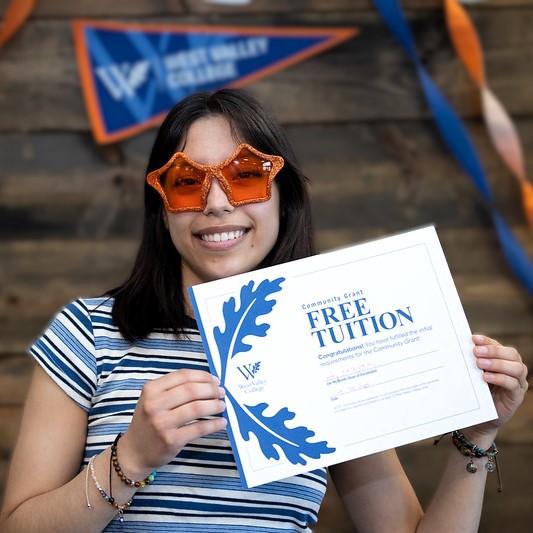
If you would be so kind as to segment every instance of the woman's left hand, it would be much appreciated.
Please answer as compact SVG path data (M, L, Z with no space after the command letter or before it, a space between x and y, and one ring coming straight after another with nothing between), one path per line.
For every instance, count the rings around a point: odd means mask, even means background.
M488 431L496 429L507 423L512 417L522 402L528 388L527 375L527 369L518 352L515 348L504 346L491 338L481 335L473 335L474 347L474 353L478 367L484 371L483 379L489 384L497 413L499 418L477 426L478 431L484 429Z

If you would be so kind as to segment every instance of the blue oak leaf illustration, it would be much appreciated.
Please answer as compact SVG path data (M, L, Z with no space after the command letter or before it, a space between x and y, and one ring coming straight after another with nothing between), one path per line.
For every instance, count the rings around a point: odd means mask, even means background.
M278 460L280 456L277 447L281 449L289 461L293 464L308 464L304 456L317 459L324 454L332 453L336 450L327 446L327 441L309 442L309 438L315 436L314 432L303 426L291 428L287 427L286 422L294 418L295 414L284 407L271 417L263 413L268 407L268 403L261 403L255 406L239 405L234 399L231 394L227 392L227 396L232 403L239 421L239 427L242 438L247 442L252 432L257 438L261 449L265 457Z
M271 295L281 290L281 283L286 279L281 277L271 281L265 278L255 289L253 280L241 288L240 295L240 304L238 308L234 297L223 303L223 315L225 323L224 332L217 325L213 330L214 335L221 359L221 380L223 383L229 359L240 353L248 352L253 346L243 340L248 336L265 337L270 326L266 323L257 324L257 319L270 313L276 303L275 299L266 299Z
M307 428L302 426L291 428L285 424L294 418L295 414L284 407L271 417L263 413L269 404L263 403L254 406L240 405L226 386L226 400L233 405L239 422L239 429L244 440L250 440L250 434L255 434L263 453L267 458L280 459L278 448L281 449L289 461L294 464L307 464L305 457L318 458L323 454L332 453L336 450L327 446L327 441L311 442L307 440L316 434ZM224 330L217 326L212 329L221 359L221 382L225 387L225 376L229 361L238 354L250 351L253 347L245 337L265 337L270 327L267 323L258 323L258 318L270 314L277 301L268 297L281 290L281 283L286 279L281 277L271 281L265 278L255 289L253 280L242 287L240 293L240 307L233 296L223 304ZM260 361L254 364L252 371L254 375L259 369Z

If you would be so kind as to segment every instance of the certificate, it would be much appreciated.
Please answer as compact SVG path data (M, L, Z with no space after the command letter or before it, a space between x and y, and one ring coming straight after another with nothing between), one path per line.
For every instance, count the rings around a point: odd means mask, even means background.
M229 434L243 486L252 487L477 424L497 417L492 398L472 353L471 332L434 227L424 228L296 261L191 287L189 291L212 373L219 377L226 392L226 412Z

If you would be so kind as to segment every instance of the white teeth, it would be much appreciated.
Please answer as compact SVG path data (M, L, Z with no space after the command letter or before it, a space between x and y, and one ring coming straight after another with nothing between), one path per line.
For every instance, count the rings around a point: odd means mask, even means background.
M207 234L201 236L203 241L212 242L222 242L237 239L243 236L245 232L244 230L240 230L236 231L226 232L221 233Z

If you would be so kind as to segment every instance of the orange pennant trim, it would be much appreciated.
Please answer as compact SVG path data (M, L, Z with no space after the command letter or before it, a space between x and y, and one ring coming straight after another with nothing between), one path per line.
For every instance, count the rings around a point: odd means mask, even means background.
M533 187L527 179L521 142L518 134L511 118L503 106L488 86L486 81L482 47L477 32L466 11L457 0L444 0L447 24L454 47L462 63L479 89L480 93L484 120L489 134L494 147L508 168L521 184L522 202L526 217L530 226L533 228Z
M3 24L0 30L0 48L6 44L13 36L16 32L24 23L34 10L36 4L36 0L12 0L7 7L3 19Z

